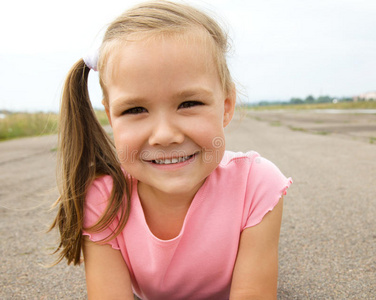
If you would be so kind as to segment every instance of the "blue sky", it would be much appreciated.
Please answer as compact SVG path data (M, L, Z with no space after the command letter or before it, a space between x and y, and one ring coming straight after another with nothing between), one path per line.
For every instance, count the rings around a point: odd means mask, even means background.
M186 2L213 12L227 24L233 45L229 58L230 69L242 93L241 101L257 102L263 100L287 100L294 97L329 95L338 97L355 95L376 89L376 0L370 0L256 0L214 0L210 1L188 0ZM92 45L99 31L124 10L139 1L120 1L74 0L56 1L37 0L33 1L15 0L1 5L0 10L1 45L0 50L0 109L20 111L58 111L62 86L65 76L72 64L82 56ZM92 73L90 77L90 92L94 107L101 107L101 95L96 74Z

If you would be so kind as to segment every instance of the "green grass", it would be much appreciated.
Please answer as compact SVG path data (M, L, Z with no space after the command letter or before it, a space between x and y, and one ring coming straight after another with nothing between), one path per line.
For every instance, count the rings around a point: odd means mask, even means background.
M55 134L57 133L58 123L58 115L54 113L13 113L5 115L5 118L0 119L0 141L23 137L38 136L42 135ZM101 111L97 110L96 114L99 121L103 126L109 124L105 111Z
M109 125L109 123L106 112L103 110L95 110L95 113L98 120L101 125Z
M259 106L249 107L249 109L254 110L271 110L284 109L299 110L322 109L376 109L376 101L360 101L358 102L349 102L327 103L305 104L295 104L277 105L273 105Z
M4 118L0 120L0 141L5 140L21 137L36 136L41 135L52 134L57 132L57 128L58 118L57 114L49 113L13 113L8 115Z
M269 123L271 126L278 127L282 125L280 121L273 121Z
M287 126L292 130L295 131L300 131L305 132L308 131L304 128L291 126Z
M313 133L320 135L327 135L332 134L328 131L316 131Z

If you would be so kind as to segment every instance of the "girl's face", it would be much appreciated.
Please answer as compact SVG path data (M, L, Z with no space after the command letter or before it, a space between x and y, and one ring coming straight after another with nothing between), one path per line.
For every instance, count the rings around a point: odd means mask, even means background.
M176 196L187 196L192 198L207 177L218 165L224 153L225 148L224 137L224 128L231 120L235 103L235 92L231 95L224 95L210 46L204 40L196 36L183 41L172 37L141 39L123 44L113 52L109 58L106 73L106 89L108 97L108 106L106 110L112 126L116 149L123 168L139 181L139 194L152 194L157 197Z

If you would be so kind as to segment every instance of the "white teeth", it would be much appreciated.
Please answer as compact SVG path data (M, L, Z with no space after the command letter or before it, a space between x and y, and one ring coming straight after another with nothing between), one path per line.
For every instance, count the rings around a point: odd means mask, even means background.
M192 156L178 157L180 158L164 159L165 160L161 159L155 160L153 161L157 164L173 164L186 161L187 160L191 158L193 156L191 155Z

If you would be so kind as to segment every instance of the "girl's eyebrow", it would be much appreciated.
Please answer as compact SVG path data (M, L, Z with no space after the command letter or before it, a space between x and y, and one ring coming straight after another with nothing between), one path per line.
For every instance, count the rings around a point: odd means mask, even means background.
M110 102L112 102L111 106L114 108L130 107L143 105L149 103L150 101L144 98L138 97L120 97L114 100Z
M213 94L212 92L204 88L193 88L195 89L190 89L184 90L176 94L176 97L179 98L185 98L193 96L201 95L208 96L212 96Z

